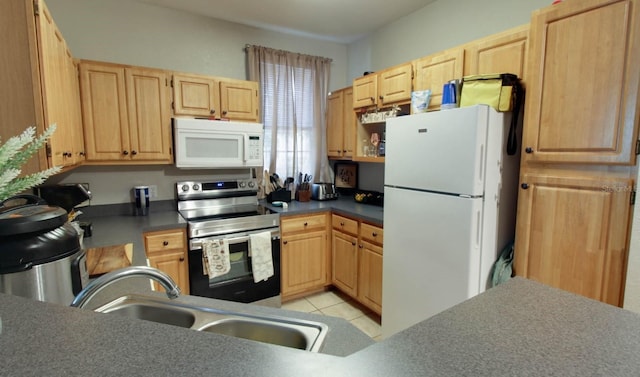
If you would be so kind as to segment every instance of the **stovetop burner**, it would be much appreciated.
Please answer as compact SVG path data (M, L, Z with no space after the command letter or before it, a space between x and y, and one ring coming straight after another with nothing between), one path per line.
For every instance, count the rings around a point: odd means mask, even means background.
M279 214L258 204L257 194L258 190L255 180L242 180L207 182L177 182L176 187L178 198L178 211L188 222L189 238L201 237L277 227L279 226Z

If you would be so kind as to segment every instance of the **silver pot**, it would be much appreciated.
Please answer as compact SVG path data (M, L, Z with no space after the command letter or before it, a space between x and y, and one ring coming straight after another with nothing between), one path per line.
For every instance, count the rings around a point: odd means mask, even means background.
M36 196L22 196L28 203L11 207L0 207L0 292L30 298L37 300L69 305L75 296L88 281L85 252L81 249L78 232L67 221L67 213L63 208L50 206Z

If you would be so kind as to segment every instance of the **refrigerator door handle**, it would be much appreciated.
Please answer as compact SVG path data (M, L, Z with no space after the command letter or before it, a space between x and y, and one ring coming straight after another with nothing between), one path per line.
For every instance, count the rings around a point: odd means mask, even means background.
M478 179L481 182L485 181L484 180L485 155L485 151L484 150L485 146L486 145L482 144L479 149L479 155L478 162L479 164L478 171L479 176Z
M481 223L482 218L482 214L480 210L479 209L476 213L476 223L475 230L476 228L475 247L478 249L480 249L482 238L482 231L481 227L482 221Z

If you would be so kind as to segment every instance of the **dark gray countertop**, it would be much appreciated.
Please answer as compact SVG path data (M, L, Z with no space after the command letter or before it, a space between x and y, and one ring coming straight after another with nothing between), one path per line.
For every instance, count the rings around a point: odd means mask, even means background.
M346 357L318 354L170 326L51 304L0 294L0 314L3 324L0 340L0 375L26 376L117 375L153 376L161 375L270 376L589 376L640 376L640 315L519 278L505 283L391 337ZM244 305L231 303L234 308Z
M146 265L146 256L144 251L143 232L171 229L188 226L186 222L175 210L175 204L168 203L156 204L152 203L153 211L146 216L133 216L128 207L120 208L116 206L102 206L98 209L85 209L86 213L81 220L91 221L93 229L91 237L85 238L83 242L85 248L131 243L134 245L133 260L133 265ZM338 318L312 315L310 319L306 313L288 312L289 316L323 322L330 326L333 330L328 337L324 347L320 352L336 355L347 355L363 348L373 343L371 339L348 322ZM148 279L135 277L118 281L105 288L97 294L89 307L94 308L105 302L128 293L151 295L156 295L152 292ZM295 214L325 211L331 208L326 206L326 202L314 202L303 203L298 208L294 204L290 207ZM181 300L197 300L201 306L239 305L243 308L242 304L231 303L192 296L182 296ZM253 312L273 309L251 304L248 308ZM352 201L342 200L346 204L365 206ZM335 204L339 201L331 201Z
M294 200L288 203L288 208L276 207L266 202L261 203L271 209L279 213L283 216L290 215L295 215L325 211L331 210L336 213L357 218L376 225L382 226L383 222L383 207L367 204L358 203L354 201L353 197L347 196L343 196L336 200L300 202Z

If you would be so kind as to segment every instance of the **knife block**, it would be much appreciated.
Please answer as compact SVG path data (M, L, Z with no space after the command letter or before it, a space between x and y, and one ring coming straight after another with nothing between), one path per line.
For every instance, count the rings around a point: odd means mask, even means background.
M296 197L297 201L302 202L306 202L310 201L311 197L311 191L309 190L300 190L296 191Z

